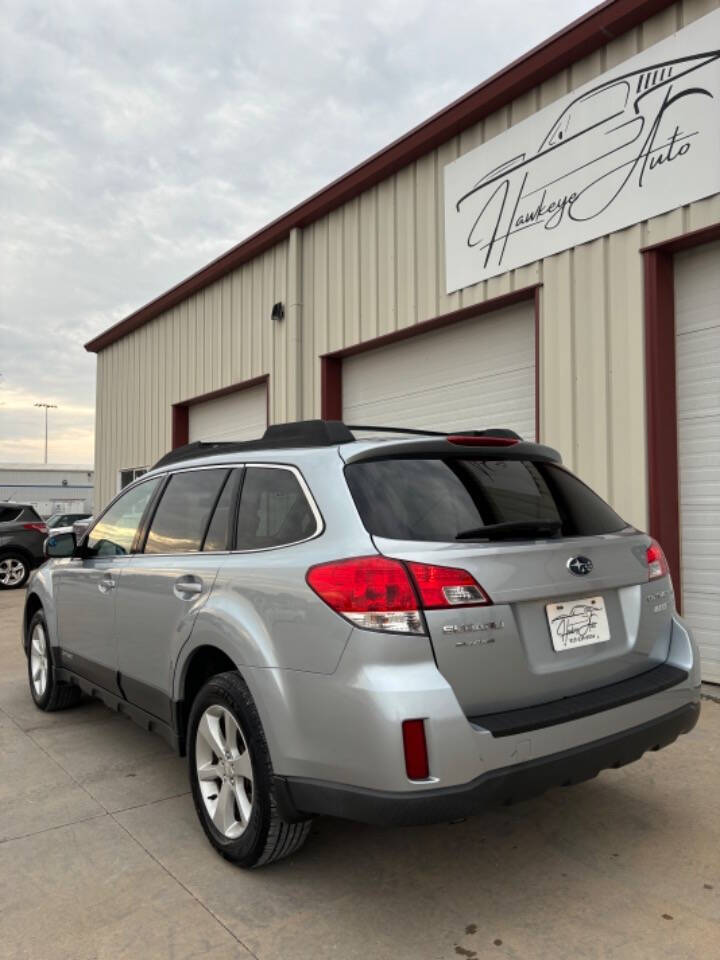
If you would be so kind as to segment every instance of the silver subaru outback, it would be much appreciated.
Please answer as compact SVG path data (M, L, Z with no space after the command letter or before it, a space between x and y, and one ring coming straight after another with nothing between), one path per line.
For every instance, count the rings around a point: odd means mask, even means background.
M666 559L658 543L628 524L562 464L558 453L502 429L440 434L349 427L333 420L271 426L260 441L192 445L173 452L117 497L79 540L71 531L47 538L48 562L33 574L27 589L23 636L31 694L39 709L54 710L76 704L83 690L159 734L188 759L191 788L200 823L216 851L246 868L265 864L294 852L306 840L312 815L331 815L377 824L426 823L465 817L492 803L507 802L593 777L604 768L621 766L693 729L699 715L700 683L697 648L676 610Z

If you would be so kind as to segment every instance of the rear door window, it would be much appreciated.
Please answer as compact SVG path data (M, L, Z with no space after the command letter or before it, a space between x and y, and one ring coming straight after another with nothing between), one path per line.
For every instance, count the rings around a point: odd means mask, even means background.
M203 544L203 551L210 552L225 551L229 547L237 489L242 472L235 469L226 481L218 499Z
M236 543L237 550L252 550L282 546L308 539L317 531L318 523L301 485L293 471L285 468L256 467L248 466L242 488L238 519Z
M150 525L144 550L145 554L169 554L193 552L200 550L213 511L229 471L225 469L209 469L179 472L171 476L161 498Z
M0 523L7 523L14 522L20 515L22 511L20 508L4 507L0 507Z
M391 459L349 464L345 471L347 481L364 525L371 534L393 539L450 542L469 531L478 530L477 539L484 539L482 528L500 524L550 524L563 536L594 535L616 532L626 527L625 522L585 484L558 465L516 460ZM528 536L528 530L504 530L500 539Z

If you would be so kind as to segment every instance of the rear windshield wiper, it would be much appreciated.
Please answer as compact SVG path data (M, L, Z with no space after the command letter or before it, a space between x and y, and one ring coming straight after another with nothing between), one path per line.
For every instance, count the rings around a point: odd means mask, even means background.
M456 535L455 540L472 539L478 539L497 540L528 535L547 533L554 536L561 530L562 524L561 520L529 520L509 521L491 524L461 531Z

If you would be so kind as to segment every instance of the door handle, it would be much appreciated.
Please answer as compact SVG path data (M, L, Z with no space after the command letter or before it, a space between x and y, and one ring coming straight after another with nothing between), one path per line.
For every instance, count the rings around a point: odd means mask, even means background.
M116 586L116 582L111 574L105 574L98 584L98 588L101 593L106 594L112 591Z
M175 595L184 600L190 600L202 593L203 585L202 581L198 578L193 576L184 576L175 581L174 588Z

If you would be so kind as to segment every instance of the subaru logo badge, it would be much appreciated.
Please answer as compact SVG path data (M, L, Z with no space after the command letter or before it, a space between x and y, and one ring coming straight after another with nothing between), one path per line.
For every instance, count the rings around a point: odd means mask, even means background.
M591 560L584 556L579 556L568 559L567 566L571 573L578 576L583 576L589 574L593 568L593 564Z

